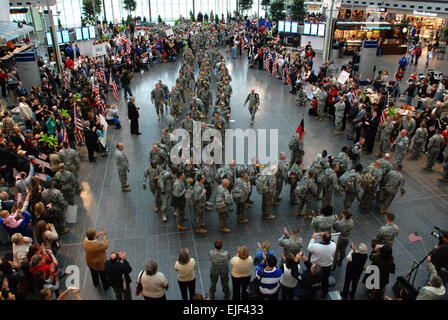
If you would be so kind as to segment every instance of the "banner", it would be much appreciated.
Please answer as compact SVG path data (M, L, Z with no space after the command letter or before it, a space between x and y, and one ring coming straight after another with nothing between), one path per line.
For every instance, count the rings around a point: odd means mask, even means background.
M92 56L94 57L103 56L107 54L107 49L105 44L99 44L101 45L96 45L92 46Z

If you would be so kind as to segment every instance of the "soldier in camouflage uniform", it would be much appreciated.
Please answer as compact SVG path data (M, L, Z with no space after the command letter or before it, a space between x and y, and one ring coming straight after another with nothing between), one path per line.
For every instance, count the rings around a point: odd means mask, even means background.
M315 172L316 182L318 186L317 197L318 195L318 200L323 199L319 197L322 192L323 185L321 182L324 177L325 170L330 167L330 163L328 157L327 151L325 150L324 149L320 156L319 154L317 157L313 162L310 167L310 171L311 170Z
M353 145L350 151L351 151L352 155L353 155L351 159L352 161L352 168L355 168L358 163L359 165L360 161L360 157L363 147L365 143L365 138L361 137L359 141Z
M193 204L194 208L195 218L195 224L196 232L200 234L206 234L207 230L202 228L206 225L203 220L203 208L206 203L206 190L204 185L205 179L205 175L202 174L197 176L196 182L194 186Z
M279 204L278 203L283 199L280 195L282 191L283 187L288 175L289 162L286 159L286 154L285 152L281 152L279 156L278 166L278 170L276 176L276 189L274 197L274 206Z
M166 166L168 163L168 156L164 150L160 148L159 147L157 144L154 144L152 149L149 154L149 163L153 162L153 161L157 163L160 166Z
M172 110L171 110L169 115L166 117L166 121L168 132L171 133L176 129L176 115L174 111Z
M389 213L386 216L386 224L382 226L379 228L375 237L372 241L372 246L374 249L376 245L384 245L388 246L392 249L394 240L399 233L400 232L399 227L395 224L394 223L395 216L393 214Z
M124 154L123 149L124 151L124 146L121 142L117 144L116 157L116 163L119 177L122 188L122 191L128 192L131 191L128 184L127 183L127 174L130 170L129 169L129 164L127 156Z
M324 116L326 103L327 103L328 95L326 88L321 88L321 89L318 94L318 120L323 120Z
M407 135L407 130L403 129L395 140L394 142L395 160L395 165L401 164L402 161L407 152L409 145L409 139Z
M168 128L163 128L161 137L159 147L160 148L164 150L166 155L170 154L171 150L171 149L175 144L176 142L172 140L171 139L172 135L169 133Z
M398 190L400 190L400 195L403 196L405 192L404 185L405 182L402 174L401 173L402 166L398 165L395 170L390 170L386 175L384 179L384 186L382 186L382 190L381 195L382 199L380 204L381 208L381 213L385 214L389 213L388 209L391 203L397 194Z
M64 148L59 151L58 154L59 162L64 164L65 165L65 169L71 172L75 177L76 184L75 189L76 192L80 191L78 176L80 161L79 155L77 151L73 149L71 149L68 142L64 142L63 145Z
M300 136L297 132L291 138L288 144L291 154L290 168L296 162L302 163L302 161L304 154L303 137L305 133L303 133L301 141Z
M215 206L218 212L219 216L219 231L226 233L230 232L230 228L227 228L228 224L228 216L229 210L233 202L232 197L229 191L230 181L227 179L222 179L221 185L217 187L216 193Z
M297 162L292 165L292 166L288 171L287 183L290 185L290 203L293 204L297 204L297 200L295 195L295 191L297 183L302 179L303 175L303 170L301 166L301 163Z
M232 195L233 199L237 206L237 221L240 225L248 222L248 219L246 218L247 208L247 200L249 197L251 190L251 185L247 171L243 171L237 179L234 187L232 191Z
M158 82L160 89L162 89L164 95L163 98L163 104L165 104L166 110L167 112L168 110L168 103L167 105L168 100L168 96L170 92L168 86L164 84L163 84L162 80L159 80Z
M286 227L284 229L284 234L279 238L278 243L280 247L283 247L283 256L286 257L290 254L291 254L295 256L300 252L304 245L303 239L299 236L299 228L295 228L292 230L292 234L290 235Z
M335 164L331 164L331 168L327 168L321 176L320 182L322 186L323 193L322 198L322 205L323 207L332 205L333 192L338 191L342 197L343 195L342 190L343 190L339 184L337 176L337 172L339 169L339 165Z
M352 214L351 207L355 198L360 199L361 186L360 181L360 174L363 169L361 164L358 164L355 168L343 174L339 179L340 184L343 188L345 193L344 203L343 201L344 211Z
M177 169L176 167L172 167L171 170L165 170L161 172L158 180L158 184L160 189L162 206L161 204L162 219L164 223L167 221L167 213L169 201L171 197L173 188L174 180L176 179ZM177 213L175 211L174 215L175 217Z
M74 200L76 187L77 185L75 176L69 171L65 169L65 165L61 162L58 167L59 171L54 175L54 179L55 183L58 188L62 193L65 199L70 206L75 204Z
M230 182L229 190L232 191L234 184L236 180L236 161L232 160L229 164L224 166L220 168L216 171L215 180L218 184L221 184L223 179L228 179Z
M349 243L350 234L353 228L354 224L353 220L350 218L352 213L343 210L342 215L343 219L341 221L337 215L335 215L336 221L333 225L333 230L340 233L337 244L336 248L335 257L334 259L336 264L340 266L342 265L342 262L346 255L346 249Z
M208 110L211 109L211 108L213 104L213 98L208 84L205 84L203 88L199 90L198 94L198 98L203 102L204 108L204 115L207 116L208 116Z
M443 161L442 165L443 169L442 176L437 179L442 182L448 182L448 145L447 145L444 150L443 153Z
M181 114L181 107L184 102L183 99L182 95L180 91L177 91L175 87L172 87L172 89L168 96L168 103L170 107L170 113L174 113L176 117L176 120Z
M332 163L338 164L339 166L338 177L342 176L349 168L349 166L350 160L348 156L349 150L350 149L346 146L344 146L340 152L334 157Z
M423 149L427 140L428 136L428 132L426 128L427 124L423 121L420 126L416 131L412 139L413 140L413 144L412 153L411 159L417 159L420 157L420 153Z
M331 234L331 231L332 227L336 221L336 219L334 215L333 214L333 207L330 205L326 206L324 206L321 212L319 209L317 217L314 212L315 211L312 212L314 216L311 221L311 226L314 234L315 233L327 232Z
M439 156L441 150L444 146L445 141L444 137L440 134L441 132L442 131L438 128L436 128L436 132L430 139L427 148L427 157L426 166L422 168L426 170L432 170L433 166L434 166L436 161Z
M272 166L269 168L269 172L264 172L266 173L260 175L256 180L257 192L262 195L262 217L268 220L272 220L276 217L270 213L272 208L275 191L276 180L275 175L278 169L278 166Z
M312 201L316 195L318 188L315 182L315 173L312 169L308 171L308 176L304 176L296 185L295 191L295 196L298 200L298 204L296 216L304 216L305 219L309 219L312 218ZM302 210L305 205L305 214L302 213Z
M394 124L392 123L392 119L391 117L387 117L387 119L385 123L383 123L381 132L380 137L379 148L379 152L383 155L388 152L390 151L390 149L391 135L394 129Z
M154 195L154 212L158 213L158 211L161 206L161 197L160 188L158 182L158 181L160 174L163 170L155 161L152 161L149 167L144 170L143 177L143 187L146 191L147 184L146 183L149 178L149 184L151 193Z
M180 127L185 130L187 130L190 135L190 141L192 141L193 135L193 128L194 124L192 119L191 118L189 113L188 112L185 116L185 119L181 121L181 125Z
M177 172L176 177L178 178L174 181L172 191L172 197L175 198L181 199L185 199L186 188L185 187L184 180L185 176L183 172ZM185 231L189 229L182 224L186 220L185 215L185 205L179 204L180 205L173 206L175 212L175 216L177 216L177 230L181 231Z
M215 298L216 286L219 277L221 279L221 284L223 291L225 295L224 298L227 299L230 297L229 278L229 264L230 256L227 251L222 249L222 241L218 239L215 243L215 250L211 250L209 253L210 263L211 261L210 274L210 283L209 298L213 300Z
M369 209L371 201L375 199L375 195L379 190L382 177L383 173L380 168L381 166L382 160L378 159L375 163L375 165L364 168L360 179L361 181L361 187L363 188L363 192L361 196L360 203L360 207L365 209Z
M50 216L54 217L54 223L56 230L59 235L63 235L69 232L70 230L69 228L65 228L65 222L64 211L67 207L67 203L64 198L62 193L57 189L54 188L54 180L47 181L47 188L41 193L41 197L42 201L46 208Z
M163 110L164 98L165 94L162 88L161 89L158 83L155 86L155 90L154 88L151 92L151 103L155 105L157 116L158 116L158 120L160 120L160 115L163 115L164 109Z
M251 115L251 124L253 124L254 123L255 115L259 108L260 103L259 94L254 92L256 91L253 88L250 93L247 97L244 104L245 107L248 101L249 103L249 111Z

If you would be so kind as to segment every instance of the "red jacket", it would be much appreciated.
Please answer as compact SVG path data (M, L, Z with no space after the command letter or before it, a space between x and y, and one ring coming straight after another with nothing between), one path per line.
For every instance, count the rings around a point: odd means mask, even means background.
M69 58L66 60L66 68L71 69L69 68L74 67L74 61Z

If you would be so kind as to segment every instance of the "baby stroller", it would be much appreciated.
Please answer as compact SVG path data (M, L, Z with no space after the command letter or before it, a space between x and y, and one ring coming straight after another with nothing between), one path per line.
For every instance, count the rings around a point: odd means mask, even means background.
M248 65L249 68L256 68L258 65L258 54L255 54L253 55L249 58Z

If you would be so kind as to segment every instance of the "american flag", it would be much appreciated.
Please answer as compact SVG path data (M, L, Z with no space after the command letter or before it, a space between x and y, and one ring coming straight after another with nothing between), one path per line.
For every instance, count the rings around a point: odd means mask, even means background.
M65 88L68 89L69 87L69 83L70 83L68 75L66 71L67 70L63 70L63 77Z
M105 83L106 81L103 68L98 68L100 69L96 69L95 74L95 78L96 76L97 80L103 82L101 83Z
M104 70L102 67L100 70L101 78L103 83L106 83L106 79L105 75Z
M291 78L289 72L288 66L285 65L285 76L287 84L290 85L291 83Z
M76 143L80 143L80 142L84 141L84 137L83 126L81 119L78 118L76 112L76 104L74 107L74 114L75 132L75 139Z
M420 236L418 232L414 232L409 235L408 239L410 242L423 241L422 237Z
M272 71L272 75L275 75L277 72L277 66L279 62L278 57L276 57L274 61Z
M65 126L63 126L61 130L62 143L63 142L68 142L68 138L67 131Z
M118 103L119 101L118 95L117 92L117 86L112 76L112 74L110 74L110 79L109 84L112 88L113 90L113 94L114 98Z
M265 61L265 69L269 71L269 65L271 58L272 60L272 55L269 53Z
M98 96L97 95L96 102L97 106L99 107L102 115L105 116L106 114L106 107L104 101Z
M99 86L98 84L94 84L92 89L96 96L97 97L99 97Z
M130 54L131 52L131 47L129 41L126 43L126 53Z
M385 121L387 116L388 116L389 112L389 110L388 106L384 106L380 119L380 128L381 128Z
M122 44L126 43L126 53L130 53L131 52L131 48L129 40L127 37L126 32L123 32L122 39Z

